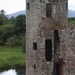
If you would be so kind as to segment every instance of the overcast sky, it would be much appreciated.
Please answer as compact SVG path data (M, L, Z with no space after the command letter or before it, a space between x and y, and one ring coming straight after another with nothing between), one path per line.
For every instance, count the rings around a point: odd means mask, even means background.
M6 14L10 14L21 10L25 10L26 8L26 0L0 0L0 10L3 9L6 11ZM72 10L75 10L75 0L68 0L68 8Z
M0 10L3 9L7 12L5 13L8 14L13 13L18 11L25 10L25 4L26 0L0 0Z
M75 10L75 0L68 0L68 8L72 10Z

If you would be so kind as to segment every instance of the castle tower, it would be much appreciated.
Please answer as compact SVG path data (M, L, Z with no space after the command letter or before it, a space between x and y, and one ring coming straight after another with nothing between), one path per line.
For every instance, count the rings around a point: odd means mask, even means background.
M62 29L67 26L67 20L68 4L68 0L27 0L26 5L27 5L26 14L26 75L62 75L63 69L63 68L59 71L58 69L57 71L56 68L60 69L58 68L63 65L58 64L54 64L57 63L59 61L62 61L62 57L60 60L57 58L59 58L59 54L56 54L60 52L60 36L61 32L60 34L61 29ZM60 72L58 74L58 71Z

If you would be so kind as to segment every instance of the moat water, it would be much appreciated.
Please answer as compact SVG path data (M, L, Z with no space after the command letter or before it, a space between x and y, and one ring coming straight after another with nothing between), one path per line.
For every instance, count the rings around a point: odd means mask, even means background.
M20 72L20 70L11 69L9 70L5 70L7 71L0 72L0 75L25 75L25 72Z

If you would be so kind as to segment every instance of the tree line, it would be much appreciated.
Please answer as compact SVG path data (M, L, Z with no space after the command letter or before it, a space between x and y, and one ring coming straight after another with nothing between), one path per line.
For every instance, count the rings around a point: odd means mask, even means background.
M21 14L16 17L13 17L13 15L10 19L6 16L8 15L5 15L5 11L3 10L1 10L0 13L0 46L4 46L13 47L18 46L22 46L25 51L25 40L26 26L26 18L25 14Z
M68 23L71 24L75 24L75 17L72 17L68 18Z

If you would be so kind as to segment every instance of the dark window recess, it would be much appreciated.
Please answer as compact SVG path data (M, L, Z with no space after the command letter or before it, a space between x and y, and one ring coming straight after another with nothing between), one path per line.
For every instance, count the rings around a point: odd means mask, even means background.
M56 75L60 75L60 64L56 64Z
M37 43L33 43L33 49L36 50L37 50Z
M46 4L46 17L52 17L52 4Z
M39 1L42 2L42 0Z
M34 69L36 69L36 64L34 64Z
M55 71L54 75L63 75L63 63L55 63L54 68L55 66L54 70L55 68L54 73Z
M34 0L30 0L33 2L34 2Z
M45 54L46 56L45 57L47 61L52 61L52 40L48 39L46 39L45 42Z
M48 0L48 2L51 2L51 0Z
M66 3L66 10L68 10L68 3Z
M56 0L53 0L53 4L55 1Z
M30 6L28 2L27 4L27 10L31 9L30 8Z
M55 52L59 51L60 47L60 40L58 30L54 30L54 52L57 53Z
M59 0L56 1L58 2Z

